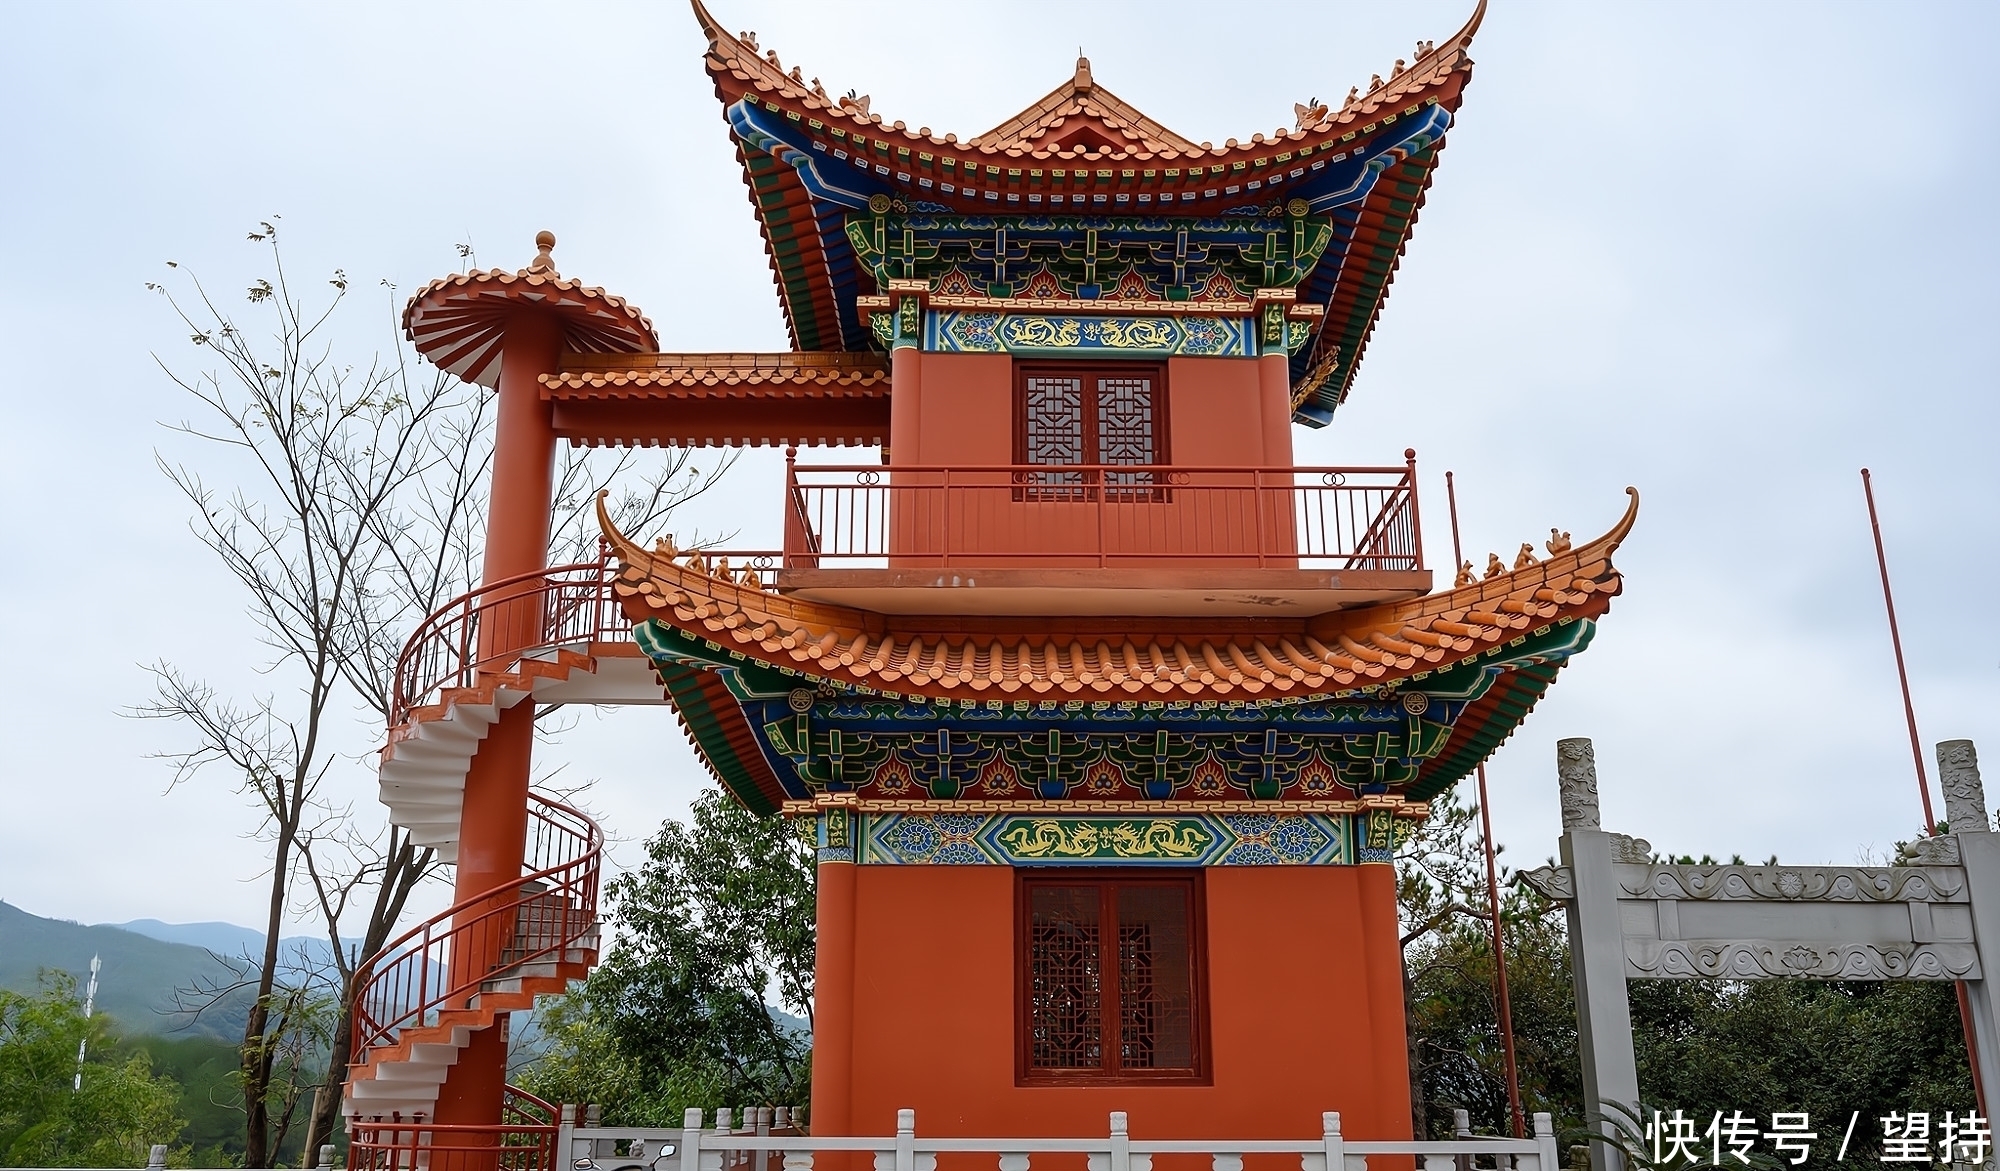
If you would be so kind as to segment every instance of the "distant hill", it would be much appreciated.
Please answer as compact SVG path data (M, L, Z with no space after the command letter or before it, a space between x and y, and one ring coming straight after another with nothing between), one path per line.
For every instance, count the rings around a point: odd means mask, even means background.
M242 995L195 1020L172 1014L174 989L198 979L227 980L229 971L202 947L159 939L114 925L85 926L71 921L41 918L0 900L0 988L33 993L41 969L61 970L75 977L80 995L88 980L91 956L102 957L96 1010L112 1017L125 1032L240 1039L249 997Z
M185 924L171 924L155 919L141 919L110 925L157 940L202 948L227 958L247 955L261 958L265 936L260 931L224 922L208 922ZM297 965L303 957L306 964L316 969L330 967L332 963L331 944L322 937L281 937L281 964Z

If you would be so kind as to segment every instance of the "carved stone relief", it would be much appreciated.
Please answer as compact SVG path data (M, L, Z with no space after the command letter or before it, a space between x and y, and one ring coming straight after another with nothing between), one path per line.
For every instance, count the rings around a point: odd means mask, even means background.
M1557 902L1567 902L1575 897L1574 875L1570 868L1551 864L1530 870L1516 872L1512 882L1526 886L1544 897Z
M1921 838L1912 843L1901 844L1896 862L1901 865L1922 866L1959 866L1962 860L1957 835L1947 834L1933 837Z
M1986 805L1973 742L1969 740L1940 741L1936 749L1948 823L1952 829L1989 828Z
M1910 979L1939 980L1977 979L1980 974L1976 945L1969 943L1935 943L1895 946L1747 940L1713 941L1627 941L1628 976L1647 978L1719 977L1736 979L1793 978L1857 980Z
M1566 831L1581 829L1593 830L1601 828L1593 744L1588 738L1571 738L1557 741L1557 771L1563 824Z
M1963 870L1951 866L1833 867L1645 865L1618 868L1621 897L1712 900L1773 900L1819 902L1933 902L1964 901L1966 880Z

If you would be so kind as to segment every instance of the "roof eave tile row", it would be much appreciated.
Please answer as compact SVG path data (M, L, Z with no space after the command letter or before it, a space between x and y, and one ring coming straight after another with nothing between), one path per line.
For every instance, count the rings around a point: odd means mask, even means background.
M750 90L849 131L869 135L895 135L907 146L952 150L990 162L1026 159L1079 160L1091 163L1186 159L1208 164L1246 162L1335 140L1431 95L1425 92L1470 69L1469 45L1483 18L1486 0L1481 0L1465 27L1376 88L1324 113L1312 126L1276 132L1270 139L1258 133L1249 141L1203 149L1153 122L1100 87L1066 83L993 131L967 141L908 128L809 86L796 68L786 73L772 49L761 55L722 28L696 0L694 8L711 45L705 61L723 102L732 102ZM1084 153L1026 149L1023 132L1061 114L1079 93L1098 98L1119 121L1126 122L1165 149ZM1174 148L1175 141L1192 150Z
M497 385L507 324L516 312L543 312L557 314L563 330L565 350L617 353L657 349L658 337L650 320L625 299L548 270L525 269L517 271L494 269L455 274L430 282L409 299L402 318L406 337L433 363L467 381L489 387Z
M1633 491L1625 516L1605 537L1521 569L1422 599L1323 616L1296 631L1218 635L1209 639L1171 632L1102 634L1088 647L1080 639L972 630L956 635L898 631L895 617L766 593L751 572L738 573L695 552L683 562L668 542L649 552L618 532L600 506L600 521L622 566L613 591L634 621L657 619L683 633L776 666L872 690L934 698L1215 698L1339 694L1449 668L1547 625L1602 615L1622 584L1609 558L1636 519L1638 496Z
M552 399L621 398L887 398L891 383L887 360L878 355L839 353L681 353L636 355L628 358L581 354L566 355L562 372L540 376L543 397Z

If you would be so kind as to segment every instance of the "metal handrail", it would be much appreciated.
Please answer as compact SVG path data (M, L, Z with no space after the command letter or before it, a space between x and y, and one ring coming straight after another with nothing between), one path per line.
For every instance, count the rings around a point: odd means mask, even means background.
M430 1021L439 1011L465 1006L486 981L553 953L560 957L595 933L603 835L596 823L576 809L538 793L529 794L529 838L523 876L461 900L392 941L367 961L358 977L352 1050L357 1066L366 1064L375 1048L392 1042L399 1031Z
M552 649L627 638L633 625L611 590L617 569L608 552L600 559L527 572L488 583L452 599L421 622L400 651L394 674L390 728L405 724L414 709L433 702L445 688L475 686L481 673L509 669L521 660ZM777 550L717 551L713 554L728 556L757 571L768 586L783 555ZM509 638L494 640L482 632L510 620L515 626Z
M426 1120L422 1116L351 1119L347 1164L348 1171L412 1171L421 1167L433 1171L552 1171L559 1126L556 1107L514 1085L504 1086L499 1124L449 1124Z
M608 591L613 570L607 556L594 561L574 563L518 574L479 586L446 603L420 623L404 645L395 667L391 727L405 723L411 711L430 702L447 687L474 685L480 673L510 665L533 652L557 646L604 640L604 635L628 633L632 625ZM521 644L482 650L481 627L493 616L513 617L532 606L537 628L507 642Z
M787 454L785 505L785 567L811 569L866 563L932 567L1060 564L1151 564L1182 559L1211 564L1405 571L1424 569L1413 449L1401 466L1289 467L1094 464L882 465L799 465L793 448Z

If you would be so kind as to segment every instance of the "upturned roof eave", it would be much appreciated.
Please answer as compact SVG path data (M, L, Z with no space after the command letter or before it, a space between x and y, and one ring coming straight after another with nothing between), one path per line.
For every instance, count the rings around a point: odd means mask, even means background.
M1088 90L1157 135L1182 142L1195 150L1110 152L1100 157L1082 158L1073 152L1066 159L1096 165L1156 161L1172 157L1208 165L1254 162L1257 158L1338 141L1348 132L1431 98L1455 100L1472 63L1468 49L1484 15L1487 0L1481 0L1462 29L1369 92L1357 94L1337 108L1331 107L1312 125L1203 149L1150 118L1096 84ZM742 98L745 83L761 97L848 131L900 139L903 145L928 150L950 150L992 161L1023 158L1058 159L1058 153L1023 150L1005 133L1018 124L1032 125L1042 104L1073 89L1074 83L1066 83L985 134L963 140L886 120L816 89L785 71L781 64L748 48L739 37L727 33L698 0L693 0L696 17L710 41L705 63L724 106ZM732 77L738 85L725 85L724 77Z
M621 567L613 591L633 621L657 620L663 627L785 672L828 681L836 686L936 700L1212 700L1245 701L1335 696L1365 691L1469 663L1528 633L1604 614L1623 583L1610 557L1636 520L1638 499L1633 491L1625 516L1598 539L1527 566L1426 597L1322 616L1296 632L1219 630L1208 636L1179 629L1106 633L1088 647L1072 635L1066 643L968 619L950 637L911 627L907 619L765 592L752 574L736 575L696 554L680 561L669 543L649 552L618 531L600 505L600 523Z

